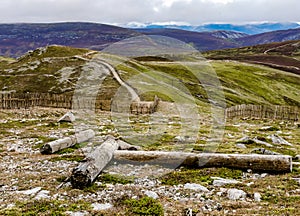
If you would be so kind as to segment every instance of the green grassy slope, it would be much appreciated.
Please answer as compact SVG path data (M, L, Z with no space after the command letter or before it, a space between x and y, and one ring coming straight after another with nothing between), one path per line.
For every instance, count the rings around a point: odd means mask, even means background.
M215 70L222 85L228 106L245 103L262 104L299 105L300 97L299 93L300 87L300 75L289 73L263 66L233 61L225 61L215 60L204 64L208 69L198 70L198 79L187 66L198 61L192 56L185 57L185 62L172 61L167 58L149 58L125 59L115 56L108 56L103 55L103 57L120 63L114 65L119 72L121 77L129 82L141 82L136 86L159 85L166 86L175 92L183 92L183 94L191 94L201 106L208 103L209 94L200 82L210 78L211 74ZM47 92L56 93L73 92L75 88L78 78L82 72L84 67L95 54L89 50L72 48L59 46L51 46L46 49L38 49L16 60L0 58L0 91L33 92ZM101 89L99 93L102 99L109 99L113 97L120 85L109 75L104 81ZM165 100L172 100L171 96L165 94L162 90L158 88L148 92L143 91L137 87L137 90L145 100L150 100L156 94Z

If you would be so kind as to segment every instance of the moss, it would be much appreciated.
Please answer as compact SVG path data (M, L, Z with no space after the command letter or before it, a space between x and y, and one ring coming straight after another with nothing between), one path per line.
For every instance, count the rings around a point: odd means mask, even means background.
M64 156L55 157L50 159L51 162L64 161L74 161L79 162L83 161L84 157L85 158L84 156L76 155L62 155Z
M200 170L198 169L191 169L183 168L183 169L169 173L166 175L160 178L162 184L169 185L174 185L190 183L199 183L203 184L208 185L212 184L213 180L212 181L211 177L216 177L235 179L240 179L242 176L243 171L239 170L232 169L226 168L204 168Z
M152 198L148 197L142 197L142 198L138 200L134 199L127 199L123 201L123 203L126 207L126 214L129 215L143 215L160 216L164 215L163 207L162 206L160 202Z
M134 182L133 179L133 178L117 175L107 174L103 174L98 177L98 181L102 182L102 183L119 184L130 184Z
M73 146L69 148L63 149L57 152L57 154L61 154L60 155L64 154L68 154L72 153L81 148L85 147L88 143L89 142L85 142L81 143L78 143Z

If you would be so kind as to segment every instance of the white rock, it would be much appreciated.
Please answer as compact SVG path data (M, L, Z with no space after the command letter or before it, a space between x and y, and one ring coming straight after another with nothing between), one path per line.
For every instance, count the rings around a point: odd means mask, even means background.
M113 205L109 203L102 204L96 203L94 203L90 206L92 206L94 211L98 211L107 210L113 207Z
M230 200L237 201L235 200L245 199L246 197L246 193L244 191L236 189L229 189L227 192L227 196Z
M247 149L246 145L242 144L237 144L236 147L242 149Z
M75 121L75 117L73 113L72 112L68 112L57 121L59 122L74 122Z
M50 191L44 190L40 191L36 196L35 199L38 200L43 199L47 199L51 198L49 195Z
M22 194L27 195L34 195L38 193L40 191L41 191L42 188L40 187L36 187L38 188L34 188L29 190L22 191L18 191L16 192Z
M261 201L261 197L260 193L254 193L254 201L256 202L260 202Z
M214 178L213 185L214 186L220 187L228 184L235 184L242 183L236 180L230 179L225 179L217 177L212 177L213 180Z
M65 212L66 215L73 216L86 216L90 214L87 212L74 212L69 211Z
M145 195L154 199L158 199L159 198L158 194L152 191L145 191L144 193Z
M197 191L209 192L209 190L205 187L201 185L193 183L188 183L184 185L184 189L187 189Z
M273 144L280 144L289 146L293 146L292 144L288 142L284 139L276 134L274 134L267 137L267 138L272 140Z

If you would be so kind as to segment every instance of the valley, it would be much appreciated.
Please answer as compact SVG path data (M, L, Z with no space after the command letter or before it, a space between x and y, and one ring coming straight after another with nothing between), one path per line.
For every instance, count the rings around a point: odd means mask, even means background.
M102 49L110 43L135 35L142 34L121 28L115 29L104 25L107 36L101 38L102 42L87 40L90 44L84 43L85 39L77 40L80 35L67 36L70 41L59 40L66 36L56 35L53 43L65 41L63 44L46 46L44 38L33 45L28 53L28 41L10 39L11 45L0 48L3 55L0 59L0 158L0 215L226 215L262 215L267 212L271 215L297 215L300 201L300 127L299 118L287 119L285 113L280 116L274 111L282 107L293 108L296 113L300 105L299 41L287 41L239 48L236 41L244 37L233 38L212 37L207 33L190 33L185 43L214 44L204 49L212 51L138 56L121 56ZM112 160L92 184L82 190L73 188L68 179L74 168L83 161L86 155L102 144L108 135L148 151L187 152L198 153L272 155L285 155L289 157L293 166L289 172L283 173L221 167L204 167L200 169L182 166L168 167L151 164L146 158L142 163ZM40 154L40 148L46 143L73 135L85 129L91 129L96 133L95 138L50 155ZM233 117L226 114L228 109L242 104L262 106L274 114L256 118L246 114ZM134 98L146 103L154 100L156 95L160 100L155 111L147 114L134 114L129 110ZM157 30L141 30L146 34L155 32L167 36L182 38L186 31ZM17 104L13 101L26 100L26 105L7 109L4 95L11 95L6 103ZM69 111L75 115L76 121L58 122L59 118ZM30 101L43 100L45 105L34 106ZM138 44L131 43L134 51L144 51ZM50 98L69 98L64 101L54 101ZM20 35L30 27L26 26L20 29ZM208 40L201 40L199 35L204 35ZM54 24L50 30L59 31ZM23 95L32 95L33 99L27 98ZM72 30L75 24L69 24ZM121 36L114 31L120 31ZM43 95L38 98L34 95Z

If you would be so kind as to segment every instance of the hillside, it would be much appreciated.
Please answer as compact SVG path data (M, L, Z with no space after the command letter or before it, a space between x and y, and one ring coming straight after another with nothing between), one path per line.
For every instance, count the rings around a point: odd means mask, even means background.
M289 72L295 73L296 74L300 74L300 40L296 41L290 41L278 43L265 44L256 46L245 47L236 49L231 49L214 51L208 52L204 54L207 58L211 59L220 60L235 60L252 63L264 65L268 66Z
M175 215L206 215L264 215L267 211L275 215L280 214L297 215L299 208L300 167L296 165L300 160L300 123L283 119L227 118L223 125L222 116L213 115L211 103L220 105L207 96L216 94L211 87L218 82L212 82L214 69L222 85L228 106L244 103L259 104L299 105L300 97L299 93L300 75L255 64L224 60L207 60L195 53L189 54L135 57L131 59L106 53L57 45L40 48L17 59L0 58L0 89L2 98L10 92L24 93L31 92L78 95L108 100L108 104L122 105L122 99L128 101L124 89L117 93L120 86L108 67L114 67L119 75L124 80L140 95L142 100L153 100L153 96L157 95L162 99L156 112L149 115L139 115L102 109L90 110L95 107L86 100L82 102L88 105L88 109L75 107L65 109L53 106L29 107L18 109L0 109L0 215ZM252 170L252 160L242 162L243 168L224 167L224 163L215 167L191 167L181 166L182 160L170 157L157 164L162 159L153 155L148 155L136 161L131 158L118 160L114 157L111 161L94 181L83 189L74 188L69 180L74 168L85 162L95 161L89 155L94 155L95 150L102 153L100 159L108 159L109 145L102 147L107 138L114 139L118 144L126 142L145 151L162 151L169 154L199 153L226 154L225 162L233 160L232 155L239 156L252 153L253 158L270 158L267 163L271 170ZM40 147L52 141L78 140L76 133L87 129L94 130L95 138L48 155L41 154ZM284 157L295 165L287 167L286 173L277 172L273 166L281 166L277 159ZM264 51L298 56L290 47L283 51L269 48ZM71 122L57 121L70 110L75 116L75 121ZM183 160L202 164L202 158L198 159L188 156ZM199 106L191 107L182 102L194 102ZM191 69L196 69L200 83ZM240 162L234 161L234 165L238 166ZM136 151L127 154L142 153ZM121 98L114 97L120 93Z
M218 32L197 32L175 29L134 29L137 31L146 35L160 35L169 37L177 39L189 44L193 45L194 47L200 51L214 50L227 48L238 47L234 40L230 40L233 38L239 38L242 34L234 32L229 32L222 31Z
M239 38L235 41L238 42L240 45L245 46L250 46L254 45L270 43L275 42L281 42L293 40L300 40L300 28L295 28L297 29L292 29L276 31L268 32L260 34L247 36L242 38Z
M62 93L70 93L74 92L78 79L86 74L86 79L91 79L87 68L94 64L92 60L97 53L89 50L58 46L52 46L36 50L14 61L1 60L0 79L0 90L3 92L16 92L20 93L27 92ZM300 83L299 75L288 73L282 71L260 66L235 62L212 61L209 66L211 69L199 72L204 76L211 70L215 70L223 86L227 103L229 106L243 103L293 105L299 105L300 95L298 94ZM172 77L176 82L163 78L158 78L163 82L171 82L174 89L179 88L183 84L194 97L199 104L204 105L208 103L208 96L206 91L189 69L180 62L170 61L166 55L164 58L150 57L137 58L137 59L122 60L121 63L115 66L123 80L130 80L137 75L142 76L138 79L143 79L143 83L152 82L148 76L151 71L157 71ZM111 99L119 88L119 84L110 75L105 78L98 96L104 99ZM148 100L152 98L154 93L141 94L143 98ZM156 94L166 100L170 100L157 89ZM187 56L185 61L195 61L194 56ZM109 56L109 59L119 59L119 57ZM155 74L151 79L156 79ZM106 54L102 54L104 59Z
M126 38L138 35L138 33L124 28L109 25L92 23L71 22L67 23L34 24L19 23L21 24L0 24L0 56L18 57L30 50L33 50L40 47L57 44L57 45L70 46L80 48L102 49L109 44Z

